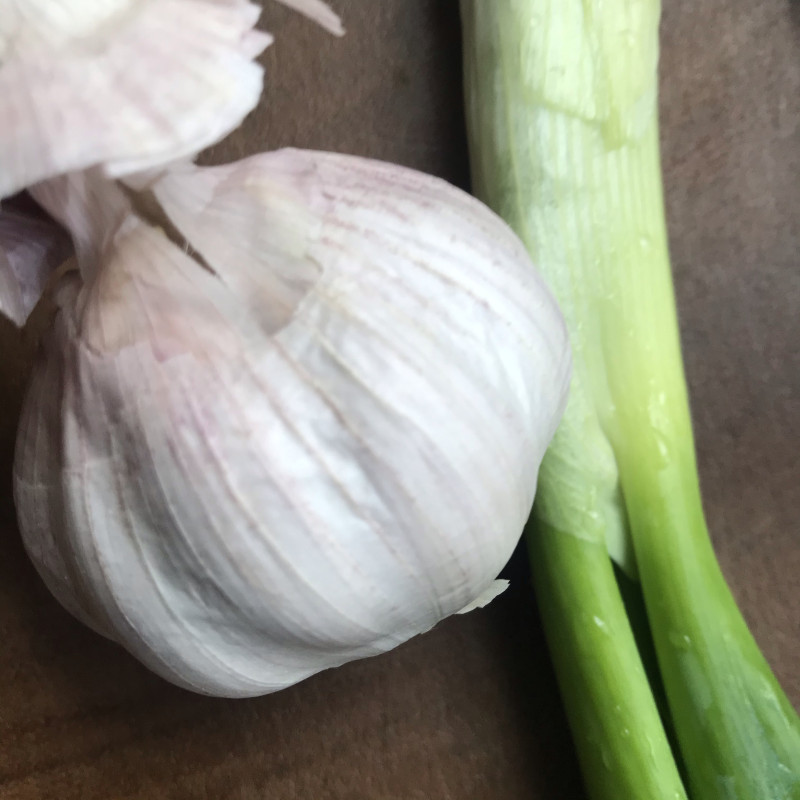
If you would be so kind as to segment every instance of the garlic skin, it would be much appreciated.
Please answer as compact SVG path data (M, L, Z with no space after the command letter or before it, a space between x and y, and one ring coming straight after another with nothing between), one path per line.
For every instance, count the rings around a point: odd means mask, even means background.
M0 7L0 198L6 197L38 181L71 171L103 164L108 175L118 176L192 156L234 130L259 101L264 70L253 60L272 42L270 36L253 29L261 10L256 4L240 0L4 0Z
M516 235L482 204L442 181L399 167L348 156L285 150L219 168L174 168L149 187L186 247L133 212L111 216L101 249L102 268L65 276L56 294L59 309L24 405L15 464L15 498L25 547L52 593L79 619L122 645L154 671L180 686L211 695L242 697L269 693L347 661L384 652L497 591L494 579L513 551L533 503L538 467L564 408L570 370L569 346L561 315ZM73 179L86 202L59 202L64 186L41 187L38 197L71 228L115 186L88 184L85 176Z
M59 227L51 222L9 209L0 209L0 313L21 328L41 297L53 272L72 256L72 244L68 235Z
M0 7L0 200L43 180L79 170L99 170L107 176L132 176L192 157L236 128L259 101L264 70L254 61L273 40L269 34L254 29L262 9L247 0L3 0ZM0 313L22 327L55 269L71 254L68 239L56 227L0 208ZM278 0L338 36L345 33L339 17L321 0ZM84 227L93 225L87 217Z
M254 60L273 42L271 35L254 29L262 10L258 4L242 0L2 0L0 11L0 200L33 184L54 176L102 165L107 176L118 177L194 156L235 129L259 101L264 71ZM340 19L323 0L278 0L339 37L345 33Z
M338 15L331 9L329 5L321 0L278 0L281 4L302 14L315 22L332 34L338 36L344 35L345 31L340 19Z

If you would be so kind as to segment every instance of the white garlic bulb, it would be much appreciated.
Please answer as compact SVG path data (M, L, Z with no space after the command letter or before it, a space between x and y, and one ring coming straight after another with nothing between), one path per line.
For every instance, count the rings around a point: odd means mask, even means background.
M441 181L398 167L346 156L286 150L215 168L180 167L154 180L149 189L170 222L156 228L128 208L114 187L81 175L38 188L36 196L71 228L85 260L93 257L80 218L104 219L105 233L91 235L98 267L64 278L56 296L60 307L24 406L15 464L15 497L25 546L49 588L70 611L169 680L201 693L246 697L278 690L328 667L387 650L492 594L495 578L515 547L532 504L539 464L564 407L570 364L567 336L558 309L513 232L480 203Z

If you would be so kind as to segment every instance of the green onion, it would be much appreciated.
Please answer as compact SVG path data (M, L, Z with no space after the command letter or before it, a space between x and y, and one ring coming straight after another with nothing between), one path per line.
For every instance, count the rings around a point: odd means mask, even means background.
M641 583L660 670L692 797L696 800L793 800L800 798L800 722L748 630L716 562L703 515L667 245L658 139L657 84L659 2L652 0L461 0L464 35L466 96L474 191L515 228L556 294L569 324L575 360L572 392L565 417L543 465L533 519L527 537L538 600L587 784L594 800L679 798L685 795L620 596L609 553Z

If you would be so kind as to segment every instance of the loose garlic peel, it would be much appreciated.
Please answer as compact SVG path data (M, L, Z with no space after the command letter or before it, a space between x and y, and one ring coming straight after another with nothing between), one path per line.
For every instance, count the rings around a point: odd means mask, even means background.
M131 210L121 219L110 215L101 253L102 269L64 278L56 296L60 307L25 404L15 464L15 497L25 545L47 585L67 608L166 678L192 690L222 696L254 696L286 687L320 670L388 650L460 610L482 604L501 588L494 580L515 547L532 504L539 464L564 407L570 363L566 333L556 306L513 233L481 204L443 182L405 169L351 157L283 150L224 167L172 169L149 187L185 243L150 225ZM77 190L89 201L61 204L62 220L74 231L94 195L114 208L120 189L96 176L66 179L49 199Z
M271 35L255 30L261 7L244 0L10 0L0 4L0 169L0 200L40 181L82 169L141 180L147 169L156 173L166 165L191 157L235 128L259 100L263 70L254 60L272 41ZM55 227L0 208L0 313L22 326L60 261L71 253L66 237ZM93 232L110 230L107 208L98 208L81 219L78 260L84 274L97 267L97 252L104 244ZM338 36L344 32L339 18L322 0L279 0Z
M202 2L198 0L104 0L101 4L84 0L10 0L0 13L0 150L0 198L53 175L102 164L110 175L120 175L190 156L231 132L256 105L262 88L262 68L252 60L272 41L269 36L253 30L261 8L242 0Z
M235 129L259 101L264 70L253 60L273 41L270 35L254 29L261 10L257 4L244 0L4 0L0 8L0 200L40 180L101 164L108 175L118 177L193 156ZM337 35L344 33L340 20L322 0L280 0Z
M54 271L72 255L72 245L68 236L61 228L51 222L11 210L2 209L0 213L0 312L21 328L42 295Z

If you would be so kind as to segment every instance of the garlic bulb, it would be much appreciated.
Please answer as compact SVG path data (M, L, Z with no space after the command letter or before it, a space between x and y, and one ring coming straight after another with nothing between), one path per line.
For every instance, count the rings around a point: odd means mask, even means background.
M0 5L0 199L33 183L66 172L103 164L107 175L119 176L192 156L234 130L259 101L263 69L253 60L273 41L268 34L253 30L261 7L244 0L7 0ZM320 0L280 0L337 34L343 33L338 17Z
M64 276L56 294L59 309L25 403L15 463L15 497L25 546L49 588L71 612L169 680L200 693L240 697L268 693L350 660L381 653L497 592L496 577L518 541L533 500L539 463L564 407L570 364L567 336L557 307L511 230L477 201L441 181L402 168L347 156L286 150L215 168L173 167L130 201L115 185L88 173L38 186L35 196L73 231L79 255L100 265Z

